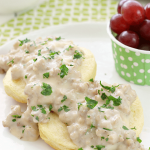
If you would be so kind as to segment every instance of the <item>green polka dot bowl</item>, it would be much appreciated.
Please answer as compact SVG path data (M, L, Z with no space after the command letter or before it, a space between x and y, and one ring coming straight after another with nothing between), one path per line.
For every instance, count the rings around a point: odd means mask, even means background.
M107 28L107 32L111 40L112 44L113 57L114 59L116 71L117 71L119 75L127 81L135 84L142 85L150 85L150 51L146 51L133 48L132 48L121 43L115 38L111 31L109 23L108 22Z

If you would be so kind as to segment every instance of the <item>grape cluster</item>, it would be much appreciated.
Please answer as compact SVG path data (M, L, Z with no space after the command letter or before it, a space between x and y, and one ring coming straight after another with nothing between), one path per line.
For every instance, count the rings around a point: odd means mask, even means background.
M126 45L131 47L139 49L144 50L150 51L150 3L149 3L144 7L138 2L135 0L121 0L118 5L117 12L118 10L118 14L116 14L111 18L110 23L111 30L116 33L117 33L117 37L116 35L117 40Z

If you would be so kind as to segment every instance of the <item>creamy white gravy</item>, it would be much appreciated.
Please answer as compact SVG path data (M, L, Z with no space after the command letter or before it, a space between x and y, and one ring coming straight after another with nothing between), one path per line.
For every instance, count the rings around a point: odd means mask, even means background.
M13 80L22 79L26 82L26 86L24 92L28 97L27 102L27 110L22 113L20 106L12 106L11 111L3 123L3 127L9 127L11 133L22 140L35 141L39 136L37 123L41 122L46 123L51 119L47 115L52 111L58 114L61 121L67 124L68 131L73 142L80 148L84 150L91 150L95 148L99 150L144 150L143 146L138 142L134 131L129 128L130 107L136 98L137 96L134 90L131 89L130 85L117 85L119 84L110 85L106 83L102 83L101 86L99 81L87 82L82 81L81 73L76 69L81 66L84 59L84 54L81 48L73 44L73 42L59 38L51 37L43 39L39 38L34 41L29 41L26 39L22 45L20 41L17 41L14 45L13 49L6 55L0 56L0 72L2 73L7 71L11 66L11 75ZM102 86L114 87L112 92L109 90Z

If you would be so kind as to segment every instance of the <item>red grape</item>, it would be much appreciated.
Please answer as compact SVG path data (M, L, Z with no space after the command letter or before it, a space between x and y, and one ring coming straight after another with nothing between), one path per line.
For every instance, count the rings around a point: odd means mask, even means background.
M146 18L150 20L150 3L149 3L144 7L145 11Z
M150 41L150 20L145 19L141 25L139 32L140 32L141 37L142 37L146 40Z
M150 42L143 40L140 42L140 44L138 48L139 49L143 50L150 51Z
M133 25L137 25L141 23L142 23L145 18L145 12L143 7L139 2L135 1L128 1L124 3L121 9L121 13L123 14L123 17L128 24Z
M113 31L118 34L119 34L124 31L129 29L130 26L129 26L123 18L124 17L120 14L117 14L113 16L110 21L110 26L112 30Z
M118 41L119 41L124 44L130 47L137 48L139 45L139 37L135 32L131 31L123 31L118 37Z
M120 15L121 13L121 8L122 6L125 2L130 1L128 0L121 0L118 4L117 10ZM130 0L131 1L133 0Z

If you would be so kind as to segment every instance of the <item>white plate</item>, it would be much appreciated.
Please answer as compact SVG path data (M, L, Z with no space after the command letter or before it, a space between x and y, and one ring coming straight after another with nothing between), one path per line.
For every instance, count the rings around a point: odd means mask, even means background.
M56 26L51 27L27 34L7 43L0 47L0 54L4 54L8 52L11 48L13 44L16 40L25 38L34 39L37 37L42 36L42 37L50 35L54 35L73 40L75 44L85 47L91 50L95 56L97 64L97 72L96 79L99 80L105 81L109 83L129 83L121 78L117 73L115 69L112 54L111 47L111 43L109 38L106 32L106 23L82 23L80 24L75 24ZM41 150L41 149L48 150L53 150L40 139L34 142L28 142L22 141L11 135L8 129L3 127L1 122L0 124L0 140L2 150L34 150L32 149ZM150 145L149 141L150 137L150 121L149 117L150 111L150 86L142 86L131 84L132 88L135 89L142 103L144 111L145 122L143 130L141 134L142 143L148 148ZM0 75L0 97L1 101L0 108L0 122L5 119L10 110L10 106L13 104L19 104L5 94L2 82L4 75ZM25 110L25 104L21 104L23 110Z

